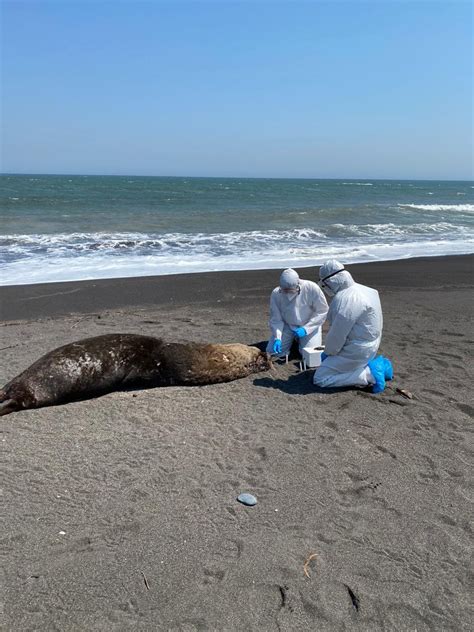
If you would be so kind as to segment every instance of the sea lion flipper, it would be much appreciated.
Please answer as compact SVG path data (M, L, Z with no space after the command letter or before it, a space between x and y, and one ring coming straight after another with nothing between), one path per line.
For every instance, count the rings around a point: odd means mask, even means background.
M1 402L0 403L0 416L6 415L16 411L19 409L18 404L15 399L8 399Z

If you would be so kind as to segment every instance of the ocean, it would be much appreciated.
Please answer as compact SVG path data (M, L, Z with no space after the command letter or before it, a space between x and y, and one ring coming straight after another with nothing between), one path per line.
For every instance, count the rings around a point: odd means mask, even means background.
M0 180L0 284L5 285L212 271L314 266L332 257L348 263L470 253L474 252L474 183L467 181L340 180L95 176L1 175Z

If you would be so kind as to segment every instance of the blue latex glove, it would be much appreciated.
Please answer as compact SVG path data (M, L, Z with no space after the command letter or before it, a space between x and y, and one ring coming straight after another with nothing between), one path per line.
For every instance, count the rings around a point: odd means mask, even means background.
M295 331L294 329L294 333L297 338L301 338L307 335L306 329L303 327L298 327Z
M328 356L329 355L324 352L322 352L321 355L321 362L323 362Z
M281 340L278 339L274 341L273 346L273 353L278 354L280 354L282 350L282 345Z

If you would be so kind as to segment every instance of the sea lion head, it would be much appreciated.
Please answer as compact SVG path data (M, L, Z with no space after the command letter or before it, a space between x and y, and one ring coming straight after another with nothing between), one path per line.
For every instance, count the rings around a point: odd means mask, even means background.
M273 365L272 364L271 355L255 346L250 346L238 343L223 345L211 345L209 346L218 351L221 359L219 368L225 372L230 371L235 374L234 378L238 376L241 377L252 373L256 373L271 370Z
M254 357L251 363L251 367L253 367L255 372L261 372L271 370L273 365L272 364L271 356L268 352L261 351L256 347L251 347L252 351L254 351Z

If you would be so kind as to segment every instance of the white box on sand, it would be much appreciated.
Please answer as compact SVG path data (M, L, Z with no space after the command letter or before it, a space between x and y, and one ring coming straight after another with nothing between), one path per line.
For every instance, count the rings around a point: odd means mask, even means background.
M320 366L321 362L321 354L324 350L324 346L318 346L313 348L311 347L306 347L302 349L302 356L305 367L314 368Z

